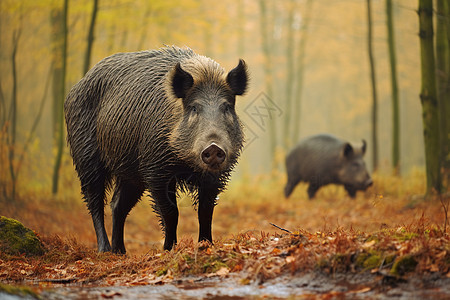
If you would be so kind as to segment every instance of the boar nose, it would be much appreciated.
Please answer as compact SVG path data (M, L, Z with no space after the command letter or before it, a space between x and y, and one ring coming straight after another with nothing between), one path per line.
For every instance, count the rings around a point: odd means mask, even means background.
M369 178L366 182L366 187L368 187L372 186L373 182L371 178Z
M226 155L223 149L222 149L217 145L213 143L202 151L201 156L204 163L211 166L216 167L222 163L225 159Z

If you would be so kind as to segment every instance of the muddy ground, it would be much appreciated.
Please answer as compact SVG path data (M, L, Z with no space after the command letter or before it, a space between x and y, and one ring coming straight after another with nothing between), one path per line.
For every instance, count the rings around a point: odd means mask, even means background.
M129 287L98 287L92 286L66 285L57 286L42 293L41 298L46 299L139 299L155 299L159 300L176 299L310 299L450 299L450 278L444 278L437 276L412 277L403 279L377 274L358 274L354 275L336 274L332 276L318 273L311 273L303 274L299 273L294 275L286 275L261 283L256 280L247 284L242 284L242 277L236 274L225 277L187 277L176 280L171 283Z

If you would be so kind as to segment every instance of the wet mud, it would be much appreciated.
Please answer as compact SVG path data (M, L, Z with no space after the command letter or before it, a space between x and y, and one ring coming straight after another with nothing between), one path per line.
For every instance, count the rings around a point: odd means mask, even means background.
M155 299L159 300L174 299L276 299L314 299L318 298L335 299L450 299L450 278L437 274L418 277L399 278L387 275L366 273L358 274L338 274L330 275L319 273L307 273L305 274L284 275L277 278L262 282L256 278L250 279L235 275L224 277L189 277L173 281L169 283L138 286L119 286L109 287L66 285L45 290L41 295L43 299L141 299Z

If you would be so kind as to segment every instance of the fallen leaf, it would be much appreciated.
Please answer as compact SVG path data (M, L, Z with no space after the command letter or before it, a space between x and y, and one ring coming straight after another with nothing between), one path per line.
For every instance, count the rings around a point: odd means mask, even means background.
M438 259L442 259L440 258L446 257L444 256L448 253L446 252L448 251L444 250L443 251L436 255L437 260Z
M229 273L229 269L227 267L223 267L221 268L215 273L219 276L225 276Z
M372 241L367 242L362 245L363 246L361 247L366 249L371 247L376 243L375 240L370 240Z
M272 254L277 255L281 252L281 250L277 248L274 248L271 252Z
M287 256L286 259L286 263L291 263L295 261L296 260L294 256Z
M429 269L431 272L437 272L439 271L439 267L435 264L432 264Z
M363 288L362 288L358 290L351 291L348 293L365 293L371 290L371 288L369 287L365 287Z
M223 268L220 268L217 272L208 274L205 276L210 277L219 276L223 277L227 275L228 275L229 271L230 270L226 267L221 267Z

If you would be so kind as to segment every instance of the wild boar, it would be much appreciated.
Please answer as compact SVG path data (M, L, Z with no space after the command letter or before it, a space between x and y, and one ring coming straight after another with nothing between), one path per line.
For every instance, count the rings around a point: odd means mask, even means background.
M311 200L314 197L318 189L324 185L333 184L343 185L350 197L355 198L357 190L365 190L372 184L372 180L367 170L363 159L366 149L366 143L363 139L361 147L353 146L348 142L331 135L323 134L312 136L303 140L295 147L291 151L287 156L285 161L288 180L284 190L285 197L288 198L297 184L301 181L309 183L308 191L308 195Z
M178 210L176 196L178 188L191 192L198 210L199 230L199 241L206 240L212 242L211 226L214 207L219 193L224 190L232 170L236 164L243 145L243 133L241 124L235 110L236 96L244 94L247 88L248 72L244 61L240 59L238 65L228 73L216 62L187 48L165 47L158 50L115 54L100 61L71 89L64 104L68 143L81 184L82 194L92 217L97 239L98 250L125 254L124 235L125 219L145 191L149 191L153 201L153 207L158 216L165 235L164 249L170 250L177 241ZM110 244L105 230L104 221L105 192L114 186L111 204L112 214L112 239Z

